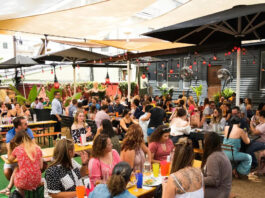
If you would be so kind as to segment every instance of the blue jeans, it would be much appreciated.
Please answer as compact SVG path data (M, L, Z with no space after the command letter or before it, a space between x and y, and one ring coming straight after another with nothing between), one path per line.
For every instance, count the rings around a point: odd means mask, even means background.
M227 156L228 157L230 161L234 161L233 160L237 162L237 167L232 167L235 168L236 168L237 172L243 175L248 175L250 171L252 162L252 158L251 155L244 153L236 151L233 152L233 157L231 151L224 151ZM234 160L233 158L234 155Z
M256 141L253 141L247 148L246 152L252 156L252 167L254 168L258 166L258 164L255 154L254 154L256 151L265 150L265 143Z

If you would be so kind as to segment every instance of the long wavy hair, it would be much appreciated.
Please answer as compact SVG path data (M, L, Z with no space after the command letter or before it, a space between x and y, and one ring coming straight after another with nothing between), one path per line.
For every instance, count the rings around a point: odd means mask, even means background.
M156 128L156 129L151 135L149 141L149 143L154 142L159 142L161 139L163 135L163 134L168 133L170 133L170 128L169 128L165 125L160 125L160 126Z
M129 126L128 130L125 135L125 137L122 144L122 150L126 151L128 150L132 150L140 148L140 147L143 142L143 132L141 126L137 124L133 124Z
M78 123L78 117L82 112L84 114L84 111L82 110L78 110L75 115L74 120L74 124L77 125ZM87 125L85 121L85 120L84 118L83 125L85 128ZM84 115L84 116L85 116L86 115Z

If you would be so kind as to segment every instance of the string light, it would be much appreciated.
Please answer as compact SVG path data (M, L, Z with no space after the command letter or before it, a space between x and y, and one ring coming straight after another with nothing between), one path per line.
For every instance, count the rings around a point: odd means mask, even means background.
M51 74L53 74L53 69L51 69Z
M179 62L177 65L178 69L180 66Z
M204 61L203 59L203 65L207 64L206 63L205 59Z
M172 74L173 73L173 69L169 69L171 70L168 72Z
M142 79L145 79L146 77L145 73L142 74Z
M192 69L192 65L190 65L189 68Z
M228 55L231 55L231 52L229 50Z
M149 61L148 63L149 67L151 64Z
M229 54L225 53L225 57L226 56Z
M213 60L216 61L217 59L217 57L215 56L213 56Z

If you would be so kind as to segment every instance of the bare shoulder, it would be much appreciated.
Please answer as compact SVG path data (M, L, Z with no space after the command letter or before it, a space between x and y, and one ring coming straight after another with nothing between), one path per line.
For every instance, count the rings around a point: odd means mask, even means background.
M192 192L197 190L201 188L202 186L202 177L201 170L197 168L191 167L186 167L176 172L175 175L180 184L186 192Z

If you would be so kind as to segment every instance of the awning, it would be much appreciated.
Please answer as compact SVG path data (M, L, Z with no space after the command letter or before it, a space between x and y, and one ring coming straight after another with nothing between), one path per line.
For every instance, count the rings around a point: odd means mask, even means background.
M93 52L88 51L76 48L70 48L68 49L50 53L36 57L35 60L40 61L51 61L64 62L62 61L68 62L87 61L96 60L106 58L108 58L108 56L107 56Z
M128 40L91 40L92 42L100 44L117 48L122 49L129 51L136 51L141 52L154 51L168 49L185 47L192 46L191 44L179 43L173 43L165 41L159 39L149 38L142 38L138 39L131 39L127 41Z
M96 39L104 37L111 31L116 29L118 27L131 25L135 21L131 21L131 17L136 13L142 11L156 0L132 0L128 1L124 0L109 0L101 3L79 7L77 8L60 11L32 16L20 18L5 20L0 20L0 33L5 34L13 33L7 30L9 30L39 34L55 35L67 37L86 38L92 38Z
M27 67L35 65L39 64L38 63L29 57L18 55L17 56L6 61L1 63L0 65L0 69L7 69L16 68Z

